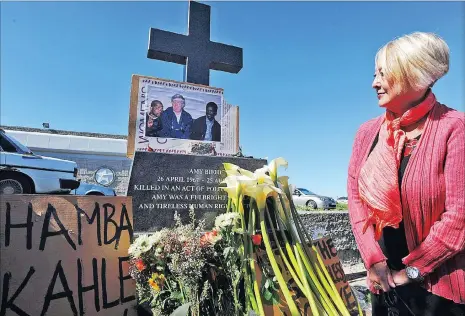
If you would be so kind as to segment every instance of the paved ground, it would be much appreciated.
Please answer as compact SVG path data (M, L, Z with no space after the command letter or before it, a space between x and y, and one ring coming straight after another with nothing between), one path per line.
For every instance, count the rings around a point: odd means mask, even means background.
M360 305L366 316L371 316L371 306L368 289L366 285L366 277L360 277L362 278L357 278L350 281L349 280L350 285L354 291L359 301Z
M351 264L342 263L345 274L349 276L353 274L359 274L361 273L366 274L366 271L363 263Z

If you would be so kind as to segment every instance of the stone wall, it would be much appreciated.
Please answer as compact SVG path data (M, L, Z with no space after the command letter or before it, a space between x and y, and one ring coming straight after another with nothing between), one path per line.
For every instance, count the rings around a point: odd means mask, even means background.
M131 164L131 160L125 157L108 155L96 155L73 153L62 153L46 151L33 151L40 155L73 161L77 163L78 167L78 174L77 178L82 181L87 183L96 184L95 175L96 171L102 168L108 168L114 172L114 181L109 187L113 188L118 196L125 196L129 182Z
M304 226L313 238L318 238L324 236L330 236L333 240L335 246L338 252L339 257L345 269L350 273L360 272L364 270L363 264L352 232L347 211L314 211L310 212L306 211L299 212Z

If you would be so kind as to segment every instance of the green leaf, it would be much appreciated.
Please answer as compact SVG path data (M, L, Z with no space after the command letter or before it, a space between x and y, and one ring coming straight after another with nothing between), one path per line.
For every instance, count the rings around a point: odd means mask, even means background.
M276 283L272 281L270 282L271 284L271 289L275 291L278 291L278 288L276 287Z
M181 292L175 291L177 292L171 292L170 298L177 300L182 300L183 296Z
M189 316L189 308L191 303L187 303L182 305L175 310L173 312L170 316Z
M273 295L270 291L266 290L265 290L263 294L264 298L266 301L270 301Z
M152 306L153 306L157 305L158 297L156 296L152 298L150 304Z
M271 300L273 305L279 305L280 298L278 292L275 292L273 295Z
M226 258L228 258L229 254L234 251L234 248L232 247L226 247L223 251L223 256Z

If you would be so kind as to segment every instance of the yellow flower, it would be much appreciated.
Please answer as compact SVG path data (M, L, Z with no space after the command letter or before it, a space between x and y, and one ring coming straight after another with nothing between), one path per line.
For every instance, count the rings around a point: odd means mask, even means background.
M239 171L241 176L248 178L251 180L255 180L256 178L255 174L252 172L248 170L240 168Z
M151 277L148 281L149 284L152 288L153 289L157 292L160 291L160 287L157 282L155 282Z
M257 180L257 184L262 184L267 183L271 185L274 185L274 183L270 176L266 173L269 172L269 169L266 165L265 167L257 169L254 173L253 175L256 180Z
M279 184L281 185L282 189L286 195L287 198L289 199L293 198L292 197L289 187L289 177L287 176L280 176L278 179Z
M253 173L245 169L243 169L238 166L231 163L223 163L227 176L240 176L242 175L248 177L252 179L253 177Z
M231 163L223 163L223 165L225 169L227 176L235 176L240 175L239 170L240 168L238 166Z
M277 181L277 172L278 167L283 166L286 168L288 167L288 163L284 158L280 157L271 161L268 165L268 167L271 179L276 183Z
M261 184L251 187L247 187L244 193L250 196L256 200L257 206L260 211L264 210L266 206L266 200L269 195L272 195L277 193L281 193L283 192L279 189L269 184L264 183L266 184Z
M166 280L164 274L153 273L151 278L148 281L149 285L157 292L163 287L164 283Z
M257 181L248 177L244 176L227 176L222 182L222 184L226 184L226 187L220 186L220 190L221 189L227 192L229 197L235 205L238 199L243 193L245 188L247 187L256 185Z

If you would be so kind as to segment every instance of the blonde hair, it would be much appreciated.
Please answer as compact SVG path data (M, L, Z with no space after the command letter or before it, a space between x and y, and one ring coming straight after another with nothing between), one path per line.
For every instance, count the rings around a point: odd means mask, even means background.
M414 33L402 36L391 41L377 51L375 62L377 69L381 68L389 83L399 84L402 91L413 89L417 91L429 88L433 86L437 80L444 76L449 71L449 48L445 41L437 35L432 33L414 32Z

